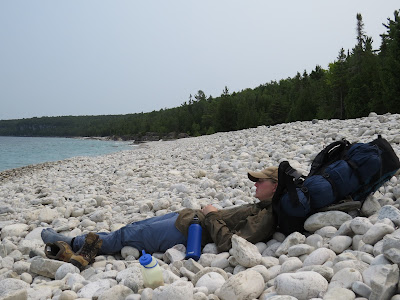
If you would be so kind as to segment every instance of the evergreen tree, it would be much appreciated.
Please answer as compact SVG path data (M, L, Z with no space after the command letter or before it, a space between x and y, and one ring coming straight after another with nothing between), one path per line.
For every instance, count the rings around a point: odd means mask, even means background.
M400 113L400 38L400 24L399 11L394 11L394 20L388 19L387 24L383 24L387 30L387 32L381 35L382 39L382 43L380 49L380 76L383 88L382 94L383 103L381 104L385 107L381 111L388 111L392 113Z

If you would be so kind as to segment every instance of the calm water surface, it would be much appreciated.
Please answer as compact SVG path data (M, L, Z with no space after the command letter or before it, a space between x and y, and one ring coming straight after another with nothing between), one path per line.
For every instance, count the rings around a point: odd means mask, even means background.
M134 148L137 145L132 145L132 142L106 141L83 139L59 138L33 137L16 137L0 136L0 172L5 170L41 163L61 160L78 156L97 156Z

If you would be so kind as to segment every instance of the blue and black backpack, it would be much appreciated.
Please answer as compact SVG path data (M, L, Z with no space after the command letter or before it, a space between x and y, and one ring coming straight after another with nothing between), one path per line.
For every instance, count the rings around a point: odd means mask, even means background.
M332 143L323 149L313 160L309 174L304 176L290 166L289 162L285 161L280 163L278 171L278 186L272 201L274 214L278 221L279 231L285 234L289 234L295 231L304 232L304 222L310 215L330 205L337 203L345 198L362 203L369 195L377 190L400 169L400 163L399 159L388 141L379 135L378 138L368 143L358 143L352 144L344 139Z

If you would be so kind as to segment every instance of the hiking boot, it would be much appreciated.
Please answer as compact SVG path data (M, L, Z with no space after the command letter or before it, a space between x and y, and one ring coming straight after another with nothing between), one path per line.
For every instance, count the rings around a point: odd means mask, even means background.
M81 270L88 265L88 264L93 262L96 255L101 247L103 241L98 237L100 236L92 232L91 232L89 233L88 233L85 239L85 243L83 245L75 254L71 256L69 262L77 267Z
M63 241L57 241L53 243L46 243L45 248L45 254L47 258L54 259L66 262L69 262L70 258L72 257L74 253L72 250L71 246L67 243Z

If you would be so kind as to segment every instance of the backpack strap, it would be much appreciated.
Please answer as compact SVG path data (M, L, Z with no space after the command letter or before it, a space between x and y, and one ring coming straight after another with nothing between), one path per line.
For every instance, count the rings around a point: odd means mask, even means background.
M273 203L279 203L279 200L285 191L289 194L290 200L295 207L299 205L299 201L296 189L296 186L300 180L302 182L304 178L303 178L302 174L292 167L290 165L288 161L284 161L279 164L278 171L278 184L277 188L273 197Z
M322 174L325 167L331 163L340 159L344 156L351 145L351 143L345 139L341 139L343 140L333 142L327 146L321 151L318 154L314 159L312 163L310 171L307 177L314 175Z

